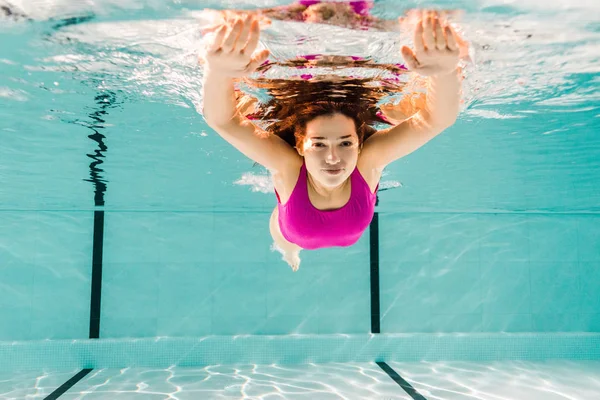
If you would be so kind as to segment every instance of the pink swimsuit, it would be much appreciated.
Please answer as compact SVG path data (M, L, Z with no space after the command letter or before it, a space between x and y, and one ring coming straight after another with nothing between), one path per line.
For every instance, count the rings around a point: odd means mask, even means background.
M372 220L376 201L376 195L379 185L375 188L375 193L371 193L368 185L356 167L351 175L351 195L349 201L343 207L333 210L320 210L314 207L309 199L307 185L307 171L304 161L297 182L289 199L285 204L281 204L279 194L275 191L278 201L278 220L281 232L285 239L305 249L315 249L334 246L343 247L350 246L357 242Z

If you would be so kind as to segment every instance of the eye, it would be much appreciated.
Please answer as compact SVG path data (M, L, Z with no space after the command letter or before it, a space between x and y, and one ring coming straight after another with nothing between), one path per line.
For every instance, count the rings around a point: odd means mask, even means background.
M350 141L346 141L341 143L347 147L354 145L352 144L354 143Z
M322 143L313 143L313 146L316 147L322 147L325 145Z

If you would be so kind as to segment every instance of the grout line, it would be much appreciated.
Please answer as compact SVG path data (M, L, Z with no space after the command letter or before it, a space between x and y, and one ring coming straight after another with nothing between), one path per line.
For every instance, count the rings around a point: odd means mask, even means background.
M402 387L407 394L411 396L413 400L428 400L423 396L415 389L385 362L376 362L376 364L394 380L398 385Z
M73 386L93 370L94 369L88 368L82 370L72 377L62 385L44 399L45 400L53 400L57 399L66 392Z

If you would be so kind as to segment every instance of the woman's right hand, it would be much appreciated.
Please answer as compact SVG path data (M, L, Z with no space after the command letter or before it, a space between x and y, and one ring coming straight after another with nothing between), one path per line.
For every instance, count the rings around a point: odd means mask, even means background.
M242 18L238 17L227 22L214 32L214 36L206 44L205 51L203 58L200 62L205 64L205 68L211 73L232 78L237 78L247 76L256 70L268 57L270 53L267 49L255 52L258 43L260 29L258 20L253 15L247 15Z

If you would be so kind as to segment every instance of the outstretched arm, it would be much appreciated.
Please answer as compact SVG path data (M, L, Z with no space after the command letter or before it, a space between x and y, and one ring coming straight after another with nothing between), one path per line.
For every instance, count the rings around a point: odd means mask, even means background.
M459 59L459 44L463 42L449 25L442 26L436 12L427 12L417 24L415 31L415 51L405 46L402 49L402 54L410 70L417 72L428 77L428 89L424 108L420 110L414 115L395 126L378 132L365 141L361 156L369 167L380 170L390 163L414 151L442 132L454 123L458 115L460 103L461 89L461 71L457 66Z
M452 125L456 121L459 111L461 96L461 70L458 68L446 74L431 76L429 79L425 104L425 108L421 111L421 116L429 125L447 127Z
M263 50L255 53L259 40L259 24L251 15L232 21L216 30L214 38L207 43L204 56L205 73L204 78L203 114L209 126L228 142L246 156L275 173L284 171L301 163L298 153L285 141L276 135L268 134L252 124L248 119L237 111L233 79L249 75L267 58L269 51Z

